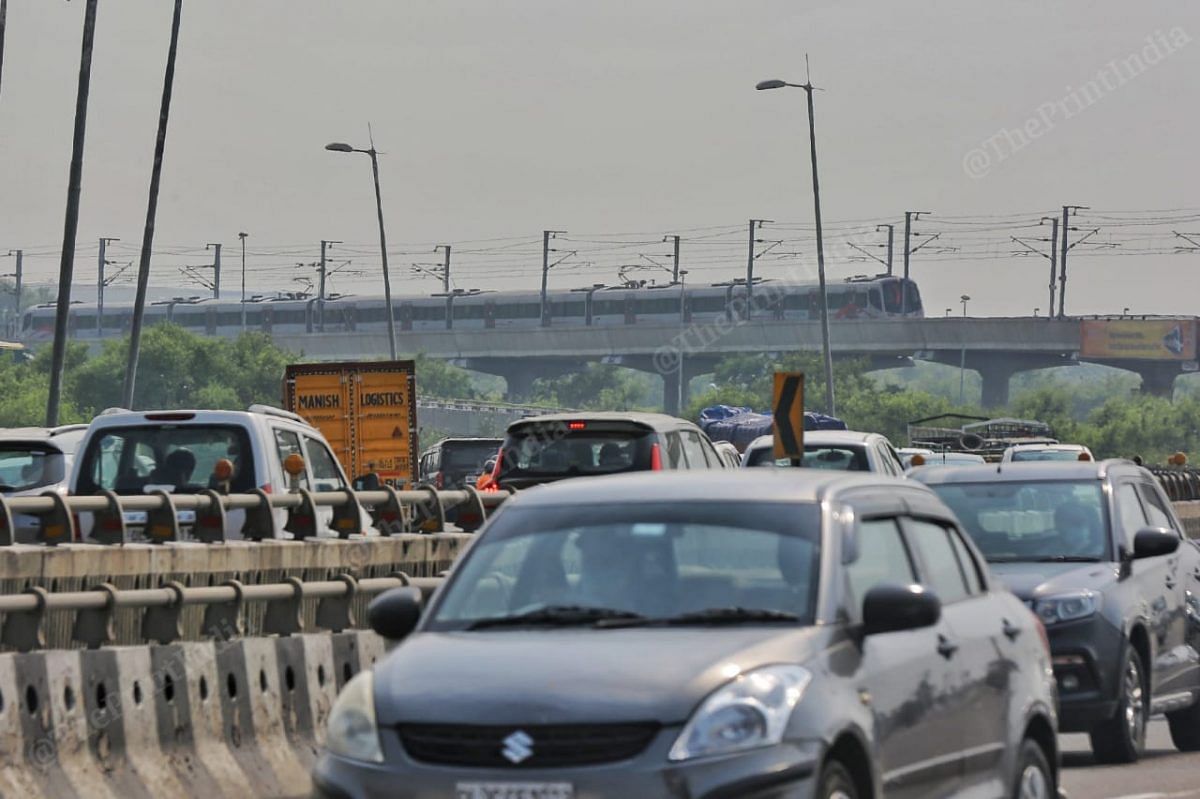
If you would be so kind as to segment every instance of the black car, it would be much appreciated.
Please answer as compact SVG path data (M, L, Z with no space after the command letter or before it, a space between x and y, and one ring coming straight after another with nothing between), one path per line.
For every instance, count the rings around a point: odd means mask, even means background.
M1150 472L1126 461L1077 462L1001 464L997 466L917 469L912 477L931 486L954 511L990 563L993 572L1036 611L1048 628L1059 691L1061 727L1066 731L1089 732L1095 757L1104 762L1131 762L1143 753L1147 717L1165 712L1175 746L1188 752L1200 749L1200 548L1188 539L1167 497Z
M493 470L492 485L499 488L521 489L566 478L643 471L726 468L727 464L701 429L689 421L664 414L633 412L585 412L529 417L511 423Z
M985 563L945 507L928 488L894 478L832 475L802 470L742 470L717 473L637 474L562 482L513 496L479 534L419 621L419 593L399 588L376 599L369 611L374 628L387 638L404 639L385 659L347 684L331 713L325 749L313 773L318 797L538 797L542 799L705 797L748 799L918 799L962 794L1030 798L1055 796L1058 763L1054 687L1043 626L1012 593L994 588Z
M485 470L486 463L494 459L503 441L495 438L447 438L441 440L421 453L419 460L419 481L433 486L438 489L457 489L465 486L474 487L477 479Z

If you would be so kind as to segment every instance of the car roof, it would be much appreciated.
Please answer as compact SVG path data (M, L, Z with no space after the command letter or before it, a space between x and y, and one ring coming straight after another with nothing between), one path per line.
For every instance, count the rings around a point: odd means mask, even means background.
M668 502L686 504L709 501L728 502L816 503L833 498L836 494L856 488L881 487L893 493L897 490L909 490L928 496L929 490L910 481L863 472L852 474L816 469L744 470L713 470L641 472L561 480L522 491L506 501L505 505L527 508L588 504Z
M679 429L681 427L696 427L692 422L666 414L642 412L614 412L582 411L567 413L557 413L526 417L514 421L507 426L509 431L521 426L551 422L590 421L626 421L644 425L658 431Z
M806 430L803 434L804 443L825 446L860 444L865 444L876 437L883 438L881 434L869 432L842 430ZM764 435L753 440L748 448L754 449L773 445L773 435Z
M106 410L92 421L91 427L142 426L169 422L173 424L210 424L251 423L255 420L271 418L278 422L295 425L315 431L313 427L300 416L282 409L256 404L246 411L199 409L180 409L133 411L115 408Z
M1084 451L1088 449L1085 445L1057 443L1055 444L1043 443L1031 443L1029 444L1018 444L1008 447L1009 450L1018 451L1052 450L1075 451Z
M1104 479L1111 473L1139 473L1144 471L1131 462L1117 459L1101 461L1043 461L952 466L927 465L911 472L910 477L930 485L956 483L1022 481L1039 481Z
M87 429L88 424L72 424L53 427L26 427L0 428L0 441L49 441L65 435L69 438L71 433L82 432Z

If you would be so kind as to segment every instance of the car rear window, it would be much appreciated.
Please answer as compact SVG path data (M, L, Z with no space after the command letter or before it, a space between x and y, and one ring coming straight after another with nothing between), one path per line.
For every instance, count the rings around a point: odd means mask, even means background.
M801 466L808 468L854 471L869 471L869 465L864 448L848 446L806 446ZM772 448L766 447L751 452L747 460L747 466L789 466L791 462L787 459L775 460Z
M1022 450L1014 451L1011 461L1077 461L1082 453L1081 450L1044 449L1046 450Z
M25 491L57 483L65 480L65 459L61 452L51 447L34 444L9 444L0 445L0 492L7 493Z
M216 461L225 458L235 464L231 488L232 492L246 492L257 486L249 437L245 429L235 425L155 425L105 429L91 438L81 459L76 493L89 494L108 489L119 494L138 494L159 488L175 493L193 493L218 486L211 477Z
M446 470L478 470L482 469L484 462L495 455L499 448L500 442L448 442L443 445L441 469Z
M616 473L650 469L654 433L649 429L631 426L620 429L571 429L565 424L552 429L519 429L508 436L503 451L501 479L535 478L540 479Z

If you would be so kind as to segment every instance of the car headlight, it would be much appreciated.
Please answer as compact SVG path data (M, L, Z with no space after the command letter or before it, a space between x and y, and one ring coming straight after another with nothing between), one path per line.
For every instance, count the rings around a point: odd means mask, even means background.
M798 666L780 665L760 668L740 675L708 696L688 721L669 753L669 760L676 761L728 753L777 744L781 741L792 711L800 700L812 677L809 671Z
M1045 625L1049 626L1057 623L1081 619L1095 614L1100 607L1101 595L1093 591L1081 591L1072 593L1041 598L1035 601L1034 609L1038 616Z
M332 753L355 760L378 763L383 762L384 758L381 749L376 722L372 671L363 671L349 681L338 696L329 716L325 746Z

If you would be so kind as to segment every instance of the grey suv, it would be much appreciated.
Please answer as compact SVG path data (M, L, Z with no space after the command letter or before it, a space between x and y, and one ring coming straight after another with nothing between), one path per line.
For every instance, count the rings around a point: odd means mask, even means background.
M927 488L901 479L782 469L627 475L568 481L515 495L479 534L419 621L419 593L401 588L378 597L369 610L373 628L390 639L405 639L385 659L347 684L331 712L326 746L313 775L319 798L418 797L578 799L679 797L909 799L954 795L1054 797L1057 778L1056 719L1048 649L1040 623L1011 593L994 588L986 566L947 508Z
M1036 611L1048 628L1059 691L1062 729L1089 733L1096 758L1107 763L1136 761L1144 749L1147 717L1165 712L1175 746L1184 751L1200 751L1200 571L1200 546L1182 536L1182 526L1158 483L1148 471L1126 461L1075 462L1017 463L983 467L923 467L911 476L930 485L955 512L989 562L993 572Z

